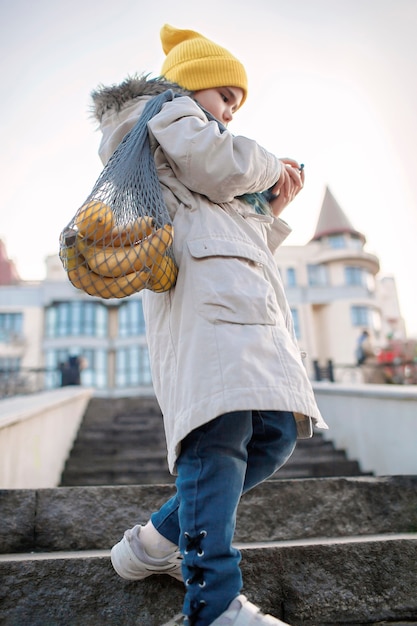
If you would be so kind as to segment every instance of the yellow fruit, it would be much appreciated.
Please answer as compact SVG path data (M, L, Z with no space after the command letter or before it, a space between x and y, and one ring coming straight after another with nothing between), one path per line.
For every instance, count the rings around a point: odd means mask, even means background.
M122 228L117 226L112 229L111 233L104 238L103 243L107 245L108 244L115 246L128 246L133 245L151 234L155 225L155 220L150 216L140 216L135 220Z
M84 263L84 259L77 245L77 231L68 228L63 231L60 236L60 243L59 256L64 268L67 272L76 268L80 264Z
M82 240L80 249L83 254L90 269L102 276L109 277L117 277L157 265L160 261L168 247L172 244L173 238L173 229L171 225L165 225L140 242L133 246L112 247L112 246L103 247L92 244L85 240Z
M107 205L100 201L96 201L92 200L79 209L75 217L75 224L81 236L86 238L98 240L109 235L114 227L114 218L112 209Z
M167 291L175 285L178 273L178 269L172 257L165 255L156 269L151 271L151 279L148 288L155 292L160 293Z
M100 297L105 299L112 298L121 298L126 297L143 289L146 287L149 279L149 272L145 271L139 272L134 272L118 278L113 278L103 277L93 272L84 264L68 272L69 279L74 286L88 294L88 295Z

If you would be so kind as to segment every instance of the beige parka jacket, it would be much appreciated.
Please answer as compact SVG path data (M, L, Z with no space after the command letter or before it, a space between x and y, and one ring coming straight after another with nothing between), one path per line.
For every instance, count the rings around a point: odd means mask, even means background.
M224 413L239 410L282 410L293 411L299 424L311 420L318 428L328 428L321 416L296 342L291 314L274 257L275 251L291 231L283 220L256 213L250 205L236 198L246 193L266 190L279 179L280 161L252 140L226 132L221 133L216 122L209 121L204 112L190 96L184 95L164 104L161 111L147 125L164 198L174 225L174 252L179 271L176 286L165 294L143 291L143 303L154 390L163 414L170 472L174 473L182 439L192 430ZM167 87L167 83L148 81L143 77L128 80L118 87L103 88L93 94L96 116L100 123L102 138L99 154L105 164L124 136L135 124L149 98Z

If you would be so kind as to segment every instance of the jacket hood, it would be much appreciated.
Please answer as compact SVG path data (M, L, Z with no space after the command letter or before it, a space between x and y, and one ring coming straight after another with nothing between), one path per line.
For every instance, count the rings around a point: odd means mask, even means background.
M108 111L118 112L127 104L133 100L145 96L155 96L170 89L182 95L189 95L193 92L184 89L178 85L167 80L161 77L153 78L148 78L149 75L137 75L126 79L120 84L107 87L101 85L96 89L92 91L91 96L93 102L92 107L92 115L100 124L104 114Z

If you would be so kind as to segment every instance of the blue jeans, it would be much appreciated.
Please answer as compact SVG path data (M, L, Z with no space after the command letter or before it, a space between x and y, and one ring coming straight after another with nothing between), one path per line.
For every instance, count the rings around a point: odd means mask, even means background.
M166 538L178 545L183 556L183 573L186 589L183 611L188 618L189 626L208 626L220 615L240 592L242 587L242 578L239 565L240 553L232 544L235 529L237 509L241 495L269 477L288 460L294 449L297 435L295 419L292 413L280 411L238 411L222 415L191 432L182 442L180 455L177 461L178 476L176 482L177 493L151 516L153 525Z

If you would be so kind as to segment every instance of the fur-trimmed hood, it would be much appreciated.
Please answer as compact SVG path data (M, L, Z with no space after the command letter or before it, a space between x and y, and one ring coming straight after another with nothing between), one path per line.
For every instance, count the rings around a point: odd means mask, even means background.
M92 103L92 115L100 124L104 114L108 111L113 111L118 112L125 106L135 99L144 96L155 96L169 89L182 95L190 95L191 92L182 88L178 85L167 80L161 77L153 78L148 78L149 75L136 75L125 79L120 85L113 85L108 87L100 86L91 93Z

